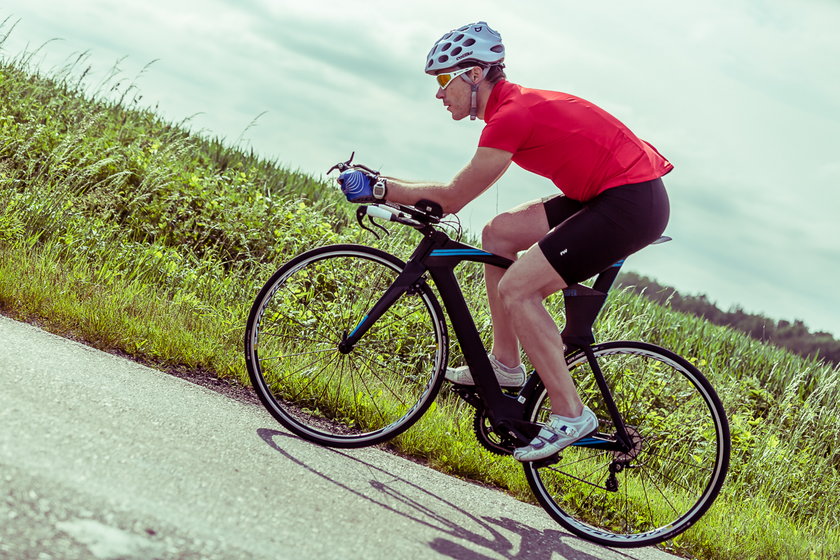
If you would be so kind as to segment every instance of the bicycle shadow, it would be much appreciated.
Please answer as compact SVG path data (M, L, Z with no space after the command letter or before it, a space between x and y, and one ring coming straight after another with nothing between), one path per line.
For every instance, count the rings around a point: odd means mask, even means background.
M324 451L346 458L367 469L373 477L367 481L370 490L352 487L335 479L293 456L275 441L276 437L305 441L293 435L262 427L257 433L269 446L289 460L324 480L389 512L443 534L428 543L429 548L445 557L461 560L494 560L501 558L508 560L550 560L557 557L567 560L605 560L603 554L595 556L568 543L584 543L573 535L556 530L538 530L506 517L476 516L421 486L387 470L334 448L320 447ZM611 558L633 558L612 549L602 549ZM486 553L477 550L484 549Z

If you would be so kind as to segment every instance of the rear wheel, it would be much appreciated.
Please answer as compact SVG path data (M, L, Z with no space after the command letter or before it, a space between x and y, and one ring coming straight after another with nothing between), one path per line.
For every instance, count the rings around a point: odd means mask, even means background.
M594 354L625 423L630 445L622 451L603 449L587 438L561 452L560 461L553 464L524 463L526 478L541 504L561 525L583 538L611 547L637 547L655 544L671 538L686 530L704 514L719 493L728 468L730 449L728 424L720 400L704 376L690 363L669 351L650 344L635 342L614 342L594 346ZM580 353L569 357L569 365L583 400L600 419L599 434L614 437L615 431L585 355ZM543 423L550 413L550 400L541 387L527 403L528 420Z
M263 404L276 419L295 434L320 444L341 447L360 447L386 441L410 427L431 405L442 383L447 360L447 335L442 311L429 286L421 281L398 299L347 354L339 350L339 343L356 328L402 270L405 263L388 253L366 246L338 245L316 249L300 255L280 268L262 289L254 303L247 324L245 342L246 361L251 381Z

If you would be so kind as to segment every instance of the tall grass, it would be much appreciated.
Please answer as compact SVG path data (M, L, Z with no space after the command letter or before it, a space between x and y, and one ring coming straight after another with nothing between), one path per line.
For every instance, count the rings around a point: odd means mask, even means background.
M119 350L167 368L187 367L246 382L241 343L247 311L259 287L281 263L302 250L331 242L375 241L351 225L351 211L331 186L219 140L190 132L187 123L172 125L141 105L137 86L114 75L93 87L87 85L84 55L46 76L31 66L32 52L0 61L0 309L19 318L38 321L54 331L79 337L98 347ZM840 429L840 370L756 342L735 332L653 304L629 293L615 292L596 329L599 340L638 339L661 344L693 360L715 385L727 409L734 439L731 469L722 497L698 526L668 544L673 550L702 558L840 558ZM395 447L445 471L502 486L523 499L531 499L521 471L512 459L493 457L475 443L470 409L450 395L444 395L420 423L394 442ZM459 275L479 326L487 336L490 318L483 299L480 267L465 266ZM399 232L376 245L406 258L416 238L414 232ZM559 320L563 318L560 297L549 300ZM457 345L452 344L452 362L459 360ZM11 26L0 24L0 41Z

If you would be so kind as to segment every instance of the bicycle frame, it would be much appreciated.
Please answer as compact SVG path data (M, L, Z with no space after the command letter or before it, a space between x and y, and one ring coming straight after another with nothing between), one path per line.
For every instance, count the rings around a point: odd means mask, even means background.
M456 220L444 217L441 206L426 199L409 206L368 197L355 210L358 225L376 236L390 233L377 220L410 226L422 234L407 261L379 248L353 243L333 244L307 250L282 265L262 287L249 312L244 340L246 368L257 395L273 417L298 437L324 446L356 448L383 443L411 428L433 407L442 387L453 330L475 383L454 383L449 389L471 407L464 407L448 394L440 405L450 414L453 406L470 415L477 443L492 455L513 455L543 429L552 401L538 373L532 370L521 388L500 387L485 345L486 333L479 333L454 269L464 261L482 264L490 271L515 273L519 264L462 242L449 230L461 230ZM563 352L582 396L597 415L600 429L543 459L522 463L526 480L538 502L563 527L582 538L612 547L638 547L670 540L700 520L720 493L732 448L725 408L708 379L687 359L655 344L631 340L596 343L593 328L624 260L600 272L592 283L572 285L563 290L566 315L561 340L552 335L555 352ZM357 168L373 180L377 173L352 163L352 158L333 167L342 171Z
M536 389L537 377L532 375L517 395L504 392L499 385L454 272L457 265L464 261L475 262L506 268L514 264L511 260L454 240L442 231L427 226L419 229L425 236L408 260L404 269L392 284L351 332L344 337L339 347L340 352L349 353L355 345L397 299L425 281L426 274L430 275L437 288L475 382L475 391L485 407L487 415L494 429L505 430L524 443L530 441L539 429L538 425L523 420L526 397ZM626 451L632 446L624 424L591 348L595 340L591 330L595 319L606 301L606 292L614 281L624 260L599 274L592 289L575 283L564 290L567 313L567 323L562 335L569 351L576 349L584 351L616 428L616 438L603 434L595 434L573 444L605 450Z

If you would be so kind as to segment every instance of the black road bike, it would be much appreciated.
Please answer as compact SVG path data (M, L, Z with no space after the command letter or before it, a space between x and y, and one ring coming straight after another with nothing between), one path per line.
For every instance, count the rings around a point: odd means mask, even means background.
M500 388L453 270L465 260L506 268L512 261L452 239L442 228L440 207L423 201L412 207L389 203L365 205L356 209L360 226L365 216L414 227L423 236L407 262L374 247L348 244L320 247L300 254L282 266L261 289L250 311L245 336L245 357L251 381L262 403L281 424L302 438L326 446L349 448L379 444L407 430L429 409L441 389L448 361L448 331L444 313L430 283L436 287L476 386L452 386L455 393L475 408L474 429L481 446L496 454L509 455L514 448L528 444L550 413L550 401L538 375L533 371L522 389ZM641 547L665 541L688 529L709 509L722 487L729 463L730 437L724 409L712 386L691 362L662 347L636 340L596 343L591 329L623 261L600 273L591 288L577 283L564 290L566 358L582 399L599 416L599 430L546 460L522 464L529 485L542 506L562 526L582 538L612 547ZM371 170L350 161L334 168Z

